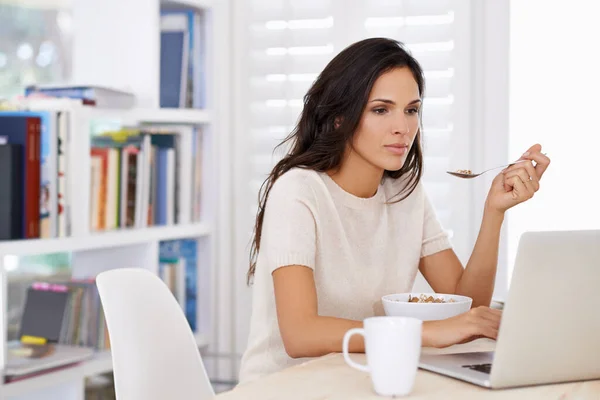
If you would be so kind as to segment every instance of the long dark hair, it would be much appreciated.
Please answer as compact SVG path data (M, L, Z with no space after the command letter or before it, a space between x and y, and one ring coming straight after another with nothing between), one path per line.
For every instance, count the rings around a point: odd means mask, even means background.
M268 177L263 183L259 192L259 206L255 223L247 281L249 285L255 272L257 258L260 248L262 227L267 199L274 182L283 174L293 168L297 167L323 172L337 169L341 164L347 146L351 141L358 126L372 88L379 76L395 68L409 67L418 85L420 96L424 97L424 78L421 66L405 49L401 42L384 38L370 38L355 43L345 49L332 59L318 77L304 97L304 105L299 121L290 135L283 140L277 147L290 143L292 148L275 166ZM422 176L423 162L420 127L413 145L402 168L396 171L385 171L385 176L395 179L408 174L408 183L395 202L403 200L413 192Z

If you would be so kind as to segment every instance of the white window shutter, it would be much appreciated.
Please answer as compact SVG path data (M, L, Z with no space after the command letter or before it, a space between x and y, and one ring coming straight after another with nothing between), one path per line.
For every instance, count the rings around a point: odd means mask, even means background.
M250 176L248 181L251 198L255 200L260 186L282 154L273 154L274 147L290 133L302 109L303 97L318 74L334 54L334 29L333 2L320 0L292 1L269 1L253 0L250 8L251 18L249 22L249 61L248 66L250 73L247 97L249 101L250 143ZM255 217L257 204L254 200L248 207L251 215Z

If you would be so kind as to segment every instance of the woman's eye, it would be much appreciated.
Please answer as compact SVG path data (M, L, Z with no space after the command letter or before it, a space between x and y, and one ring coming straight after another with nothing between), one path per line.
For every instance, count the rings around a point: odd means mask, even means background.
M410 108L412 109L408 109L407 112L409 114L418 114L419 110L418 108Z
M387 110L384 108L377 108L373 110L376 114L380 114L380 115L385 113Z

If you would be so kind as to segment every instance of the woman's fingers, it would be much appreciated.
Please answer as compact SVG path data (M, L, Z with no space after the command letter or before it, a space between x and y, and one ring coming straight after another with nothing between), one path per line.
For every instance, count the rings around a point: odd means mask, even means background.
M525 170L529 180L533 183L533 187L537 190L539 189L539 178L538 173L535 168L531 161L521 161L507 168L503 172L505 176L513 173L521 169ZM526 176L522 175L523 179Z
M512 176L505 179L505 184L512 188L511 192L513 200L524 201L533 197L534 191L530 184L529 188L525 185L524 178L520 174L516 174Z
M501 313L499 314L494 313L490 312L484 312L486 313L482 313L481 318L486 321L487 321L492 324L497 328L499 326L501 318ZM497 311L499 310L495 310L493 311Z
M487 337L495 340L496 339L497 339L498 334L498 330L488 326L483 326L480 333Z
M498 316L502 316L502 311L500 310L494 309L490 307L486 306L477 306L479 307L472 308L469 312L470 314L475 316L479 316L483 314L490 314Z
M495 339L497 338L500 323L500 319L502 314L500 310L495 310L484 306L480 306L469 310L468 312L444 320L436 321L427 321L424 325L424 329L428 344L437 347L444 347L459 343L465 343L474 339L484 337Z
M493 339L497 338L501 318L502 312L499 310L495 310L488 307L479 307L476 309L472 310L473 317L472 322L472 335L483 335Z
M520 163L521 168L525 169L525 170L534 190L535 191L539 190L540 185L539 184L539 178L536 170L531 161L528 161Z
M471 331L470 333L470 337L479 336L483 336L491 338L496 339L498 334L499 328L494 326L487 321L483 319L472 325Z
M510 182L510 178L519 177L521 182L522 182L530 193L532 197L535 192L539 189L539 183L532 178L527 170L523 168L519 168L521 169L514 170L506 173L504 178Z
M519 161L508 167L502 171L503 176L505 180L504 183L505 190L508 192L511 191L512 186L509 185L507 179L517 175L519 170L524 168L524 164L531 162L529 161ZM524 182L530 178L523 179ZM525 170L527 175L529 170ZM524 174L523 177L524 178Z
M523 159L532 160L536 162L535 168L537 175L540 179L548 167L551 161L550 158L540 152L526 152L521 158Z

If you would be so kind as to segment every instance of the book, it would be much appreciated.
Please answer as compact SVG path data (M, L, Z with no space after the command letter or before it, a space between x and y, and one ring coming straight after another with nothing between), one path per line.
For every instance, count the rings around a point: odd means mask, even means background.
M185 90L186 96L184 106L187 108L202 108L206 106L206 83L205 79L206 71L206 55L205 30L206 26L205 13L197 9L181 7L176 5L171 5L161 10L161 18L178 18L177 27L183 30L183 16L187 21L188 48L187 65L187 77ZM175 60L165 60L161 59L161 66L163 63L171 63L175 64Z
M183 302L182 307L191 329L195 332L197 331L197 299L198 295L197 291L198 281L198 241L195 239L181 239L181 240L162 241L159 246L159 264L164 269L158 273L163 274L170 280L174 279L175 281L184 282L185 287L183 295L177 295L177 288L175 291L176 298ZM171 271L167 272L163 272L165 268L173 268L171 267L165 267L170 264L180 265L180 260L184 260L184 268L180 268L179 271L183 270L184 277L174 278L170 278ZM174 267L176 272L178 267Z
M83 104L89 105L93 105L100 108L131 108L135 106L136 102L135 96L131 93L126 91L110 87L94 85L88 85L47 84L43 85L32 85L25 88L25 96L44 96L62 98L81 99Z
M0 146L0 240L12 240L22 238L23 227L22 223L23 205L23 199L22 199L24 183L22 173L23 146L16 144L4 144Z
M40 141L41 127L41 119L39 116L21 115L4 115L0 112L0 136L6 137L7 143L23 145L23 155L22 164L24 184L22 188L23 213L22 214L23 238L40 238L40 177L41 173L40 168L41 145Z
M21 111L10 111L0 112L0 118L5 117L20 117L25 118L30 117L39 118L40 123L39 144L40 185L39 192L39 238L52 238L58 236L58 135L58 120L57 113L53 111L35 111L23 110Z
M161 15L160 52L160 107L179 108L186 108L189 57L189 27L186 15L171 14Z

